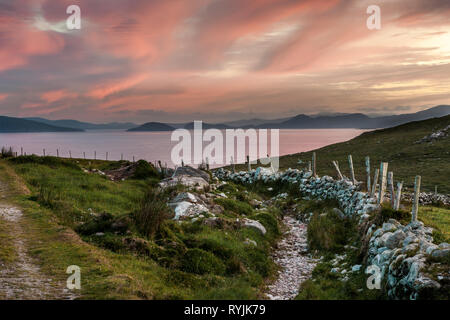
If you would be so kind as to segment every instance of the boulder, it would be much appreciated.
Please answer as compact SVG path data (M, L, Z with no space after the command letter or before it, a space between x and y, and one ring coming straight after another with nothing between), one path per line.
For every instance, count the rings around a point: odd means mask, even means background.
M250 227L255 228L261 232L264 236L266 234L266 230L264 226L258 221L249 219L247 218L245 218L242 220L243 224L241 224L245 227Z

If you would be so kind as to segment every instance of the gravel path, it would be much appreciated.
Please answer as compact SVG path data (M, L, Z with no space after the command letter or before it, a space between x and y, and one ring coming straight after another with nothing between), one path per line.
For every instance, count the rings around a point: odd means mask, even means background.
M266 295L270 300L289 300L296 297L301 283L310 278L312 271L319 260L311 258L307 251L307 225L290 216L285 216L283 221L288 230L285 233L283 239L279 242L277 247L272 256L274 260L280 267L277 280L268 287Z

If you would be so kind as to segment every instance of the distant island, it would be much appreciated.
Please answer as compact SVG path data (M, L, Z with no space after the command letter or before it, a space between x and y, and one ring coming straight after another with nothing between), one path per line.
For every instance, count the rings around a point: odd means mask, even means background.
M137 132L142 131L149 132L168 131L173 131L175 128L166 124L157 122L149 122L135 128L128 129L127 131L132 132Z
M85 131L81 129L71 128L56 126L35 121L18 118L8 117L4 116L0 116L0 133L9 133L32 132L80 132Z

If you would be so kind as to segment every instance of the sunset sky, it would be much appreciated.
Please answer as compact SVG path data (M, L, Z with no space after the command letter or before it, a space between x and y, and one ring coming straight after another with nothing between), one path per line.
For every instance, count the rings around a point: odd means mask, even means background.
M132 121L140 123L151 121L180 122L194 119L214 122L250 118L281 118L301 113L358 112L369 114L391 114L415 112L439 104L450 104L450 0L444 0L304 0L44 0L0 0L0 115L24 117L37 116L52 119L75 119L94 122L119 121ZM81 7L82 30L67 30L66 25L66 8L73 3ZM381 9L381 30L368 30L366 9L369 5L378 5Z

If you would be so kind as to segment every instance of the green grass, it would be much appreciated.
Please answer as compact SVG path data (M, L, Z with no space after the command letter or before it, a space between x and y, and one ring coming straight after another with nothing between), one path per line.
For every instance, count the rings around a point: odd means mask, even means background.
M419 207L418 219L428 226L434 228L433 237L435 243L439 243L444 242L450 243L450 209L446 208L426 206Z

